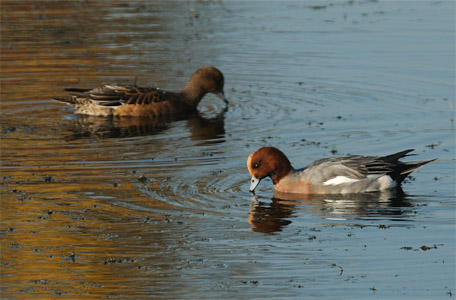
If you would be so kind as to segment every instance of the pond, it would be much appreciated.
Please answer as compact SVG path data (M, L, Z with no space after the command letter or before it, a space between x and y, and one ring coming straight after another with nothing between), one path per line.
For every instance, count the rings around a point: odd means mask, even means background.
M1 299L92 299L109 298L132 299L387 299L451 299L456 292L455 169L455 2L449 1L38 1L3 0L1 7L1 290ZM414 172L403 184L403 193L315 197L297 201L274 200L272 181L263 180L253 196L249 191L248 154L265 145L279 147L297 168L317 159L351 154L384 155L412 148L417 155L406 160L438 159ZM51 99L64 96L66 87L90 88L110 83L145 85L176 91L184 87L190 75L203 65L215 65L225 75L225 94L231 103L226 107L214 94L208 94L199 105L197 113L167 120L115 119L75 115L72 108Z

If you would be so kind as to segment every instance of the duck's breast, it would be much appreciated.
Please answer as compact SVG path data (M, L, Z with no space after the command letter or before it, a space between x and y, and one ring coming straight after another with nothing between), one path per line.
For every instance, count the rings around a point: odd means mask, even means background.
M283 193L306 194L314 194L319 192L313 189L311 180L305 176L302 176L302 174L296 173L292 173L282 178L278 183L277 182L274 186L275 191Z

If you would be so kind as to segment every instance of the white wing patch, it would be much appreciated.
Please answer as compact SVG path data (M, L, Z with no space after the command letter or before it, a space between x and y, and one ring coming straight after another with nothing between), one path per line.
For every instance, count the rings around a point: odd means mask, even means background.
M396 186L396 182L392 180L392 178L388 175L381 176L368 176L367 180L365 179L355 179L344 176L337 176L324 182L323 185L334 185L347 184L351 184L363 181L364 189L362 190L367 192L374 191L382 191L394 188ZM348 186L342 191L342 193L347 192L352 192ZM344 190L347 189L347 191Z
M359 181L359 179L355 179L344 176L337 176L333 178L324 182L323 184L326 185L337 185L345 183L353 183Z
M392 180L391 176L385 175L378 178L377 181L379 184L379 190L385 190L390 189L396 186L396 182Z

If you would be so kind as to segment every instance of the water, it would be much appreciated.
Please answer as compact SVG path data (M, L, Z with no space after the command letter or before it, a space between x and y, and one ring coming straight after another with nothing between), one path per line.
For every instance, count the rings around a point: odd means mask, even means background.
M378 299L393 298L416 299L451 299L455 293L455 135L454 122L455 92L455 6L453 1L336 1L273 2L221 1L158 2L128 1L103 2L1 1L1 31L1 296L5 299L98 299L102 298L235 299ZM245 164L248 154L264 145L278 146L298 168L313 160L334 155L357 154L380 155L415 147L418 160L439 159L415 172L403 186L404 195L326 196L297 201L273 200L271 180L262 181L254 198L248 191L249 177ZM197 68L210 64L217 66L225 75L225 93L231 102L226 112L219 98L208 94L200 104L198 114L161 123L74 116L71 108L49 100L67 87L90 87L106 83L136 83L179 91Z

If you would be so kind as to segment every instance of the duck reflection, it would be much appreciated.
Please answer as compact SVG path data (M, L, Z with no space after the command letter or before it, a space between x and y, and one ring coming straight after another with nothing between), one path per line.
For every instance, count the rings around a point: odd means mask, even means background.
M249 214L249 222L252 226L251 230L255 232L272 233L282 231L282 228L293 222L287 219L293 216L294 210L294 205L290 205L282 203L275 198L271 203L264 203L255 200L250 209Z
M306 211L315 215L319 215L328 220L364 220L373 219L394 220L396 221L405 220L407 215L411 213L411 210L405 208L414 206L407 199L406 194L400 189L395 191L372 193L344 195L340 194L330 195L317 195L275 194L271 202L263 202L258 200L257 196L253 196L253 201L249 214L249 222L252 226L251 230L255 232L272 233L280 231L286 226L292 223L292 218L295 217L296 211L304 206Z
M74 132L71 135L67 136L67 140L74 140L88 138L95 138L99 139L112 138L121 138L142 136L155 135L167 130L173 122L187 120L187 127L191 134L191 139L195 141L200 141L204 144L219 143L224 142L225 129L224 128L224 117L227 107L212 118L206 118L201 116L199 112L183 115L171 115L154 119L135 117L103 117L83 115L77 115L75 122L70 130Z

